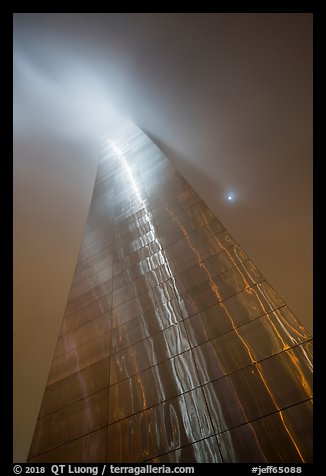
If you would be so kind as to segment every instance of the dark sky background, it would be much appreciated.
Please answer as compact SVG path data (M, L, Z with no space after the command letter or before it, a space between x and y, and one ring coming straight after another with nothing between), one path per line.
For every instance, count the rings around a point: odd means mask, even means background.
M271 283L303 324L312 332L312 14L189 14L14 14L14 367L14 444L16 461L23 461L27 456L72 278L89 206L96 169L96 163L103 135L118 128L125 118L133 121L157 143L194 187ZM226 200L229 193L234 194L234 201Z

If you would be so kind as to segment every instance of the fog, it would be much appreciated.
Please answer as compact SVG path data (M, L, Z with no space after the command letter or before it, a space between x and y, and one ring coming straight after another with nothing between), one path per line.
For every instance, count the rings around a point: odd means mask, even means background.
M307 14L14 14L14 385L14 439L15 461L24 461L27 456L73 274L93 188L97 160L103 137L130 119L157 143L194 187L308 329L312 329L312 15Z

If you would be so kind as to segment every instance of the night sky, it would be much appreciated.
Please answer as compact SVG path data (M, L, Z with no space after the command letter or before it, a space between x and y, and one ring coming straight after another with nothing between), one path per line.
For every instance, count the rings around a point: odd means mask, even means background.
M14 431L15 461L25 461L29 449L72 278L90 202L96 170L96 163L104 134L114 130L126 119L131 120L154 140L202 197L308 330L312 332L312 14L189 14L14 14L14 394Z

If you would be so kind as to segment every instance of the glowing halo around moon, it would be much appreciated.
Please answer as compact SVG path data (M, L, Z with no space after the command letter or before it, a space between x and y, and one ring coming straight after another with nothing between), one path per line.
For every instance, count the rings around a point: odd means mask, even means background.
M235 202L236 198L236 194L233 192L229 192L231 191L227 192L225 196L227 201L230 202Z

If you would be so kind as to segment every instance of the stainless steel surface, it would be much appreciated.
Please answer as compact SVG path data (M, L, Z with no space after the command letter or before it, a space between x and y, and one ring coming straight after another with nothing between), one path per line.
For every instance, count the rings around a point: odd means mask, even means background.
M133 125L107 143L99 163L88 221L30 452L30 462L85 462L100 461L123 462L272 462L293 463L312 460L312 342L309 335L246 254L187 182L149 139Z
M221 456L217 449L217 443L215 437L211 437L193 444L185 446L179 449L163 455L157 457L148 462L155 463L201 463L222 463Z
M57 382L47 386L44 396L42 406L40 412L40 417L47 415L78 401L107 387L108 377L109 379L108 366L108 359L105 358L67 377L62 379Z
M84 437L74 440L70 443L65 444L50 451L43 453L37 457L30 459L30 462L47 463L55 462L66 463L72 462L79 463L100 463L104 461L106 457L107 435L107 428L103 428L103 429L90 433Z
M217 436L218 440L224 462L267 463L308 463L312 462L312 401L310 400L257 420L249 424L240 426L230 431L224 432Z
M110 385L109 398L109 423L120 420L135 413L139 412L178 395L198 387L200 384L196 371L195 365L190 350L167 360L142 372L124 380L114 385Z
M109 355L110 351L111 333L105 333L85 344L67 353L60 357L54 359L51 368L47 384L50 385L93 364L98 361L103 359Z
M154 335L111 355L110 364L110 383L112 384L120 381L132 375L181 353L189 349L189 345L185 330L183 323L177 325L173 325Z
M107 389L83 399L58 411L39 419L36 428L30 451L30 456L32 457L47 451L85 435L103 427L107 425L107 407L108 391Z
M112 330L112 351L115 352L124 348L156 333L184 319L176 298L163 305L147 312L139 316L139 317L117 327Z
M117 462L126 461L144 461L186 445L212 435L213 431L201 389L197 389L163 403L113 424L108 427L108 460ZM125 437L132 434L132 438Z
M271 299L271 289L267 282L263 282L236 295L208 308L203 304L204 310L190 317L185 322L189 338L193 346L198 345L244 324L248 322L264 315L270 311L276 310L279 306L284 304L283 301ZM282 319L282 325L288 327L286 319ZM291 316L295 323L295 318ZM295 327L298 327L298 322Z
M103 314L102 316L98 317L75 329L59 337L54 357L55 358L59 357L75 349L106 333L110 331L111 325L111 318L110 314Z
M106 297L102 298L104 299L94 301L94 302L71 314L64 318L62 323L61 330L61 335L65 334L79 327L95 318L107 313L110 308L110 300Z

